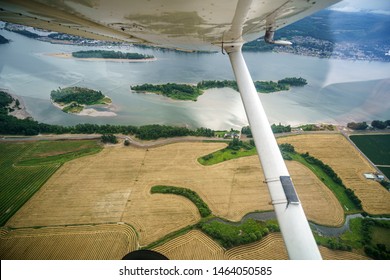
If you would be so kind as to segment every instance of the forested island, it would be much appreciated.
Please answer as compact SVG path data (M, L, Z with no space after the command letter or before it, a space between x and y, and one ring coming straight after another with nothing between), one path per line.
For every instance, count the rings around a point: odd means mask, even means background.
M120 59L135 60L152 59L155 57L151 55L147 55L136 53L126 53L118 51L96 50L88 50L86 51L82 51L72 52L72 56L76 58L92 58L113 59Z
M196 101L197 99L205 90L213 88L221 88L228 87L238 91L238 87L236 81L228 80L219 81L213 80L200 81L197 85L181 84L171 83L156 85L150 84L146 84L131 86L131 89L138 92L149 92L159 94L177 100L189 100ZM276 82L272 81L256 81L254 82L257 92L266 93L289 90L291 86L303 86L307 84L307 81L303 78L290 77L280 80Z
M85 105L108 104L112 103L111 99L104 95L103 95L101 91L96 91L91 89L79 87L68 87L66 88L60 88L56 90L51 91L51 98L54 103L61 107L62 111L69 113L79 113L83 110Z

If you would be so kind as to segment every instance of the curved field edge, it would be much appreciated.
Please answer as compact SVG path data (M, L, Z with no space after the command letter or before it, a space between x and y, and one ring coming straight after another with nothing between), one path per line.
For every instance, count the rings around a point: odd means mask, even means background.
M179 187L157 185L159 186L153 186L151 189L151 193L171 194L183 196L185 197L195 204L196 208L197 207L200 214L203 218L208 216L212 213L208 206L200 197L197 193L190 189Z
M257 260L261 259L268 260L280 260L289 259L286 250L281 233L271 233L259 241L248 244L235 247L227 250L222 247L205 234L198 230L192 230L162 245L155 247L154 250L163 254L170 259L181 260ZM367 257L356 252L352 252L332 250L322 246L318 246L324 259L329 260L339 260L368 259Z
M299 162L309 168L317 177L320 180L331 190L343 207L346 214L350 214L362 212L361 202L352 189L344 185L338 175L333 172L332 168L315 158L314 159L320 162L322 165L315 164L306 159L306 155L309 155L306 150L306 154L300 154L293 149L295 148L284 140L300 135L294 135L292 136L284 136L280 142L283 142L279 146L285 160L293 160ZM257 155L256 148L249 144L235 139L225 148L198 158L199 163L206 166L217 164L229 160L248 156ZM340 182L336 181L329 175L325 171L323 167L328 167L334 174ZM288 145L292 147L292 150L285 149L284 145ZM236 145L231 144L236 141Z
M186 188L169 186L162 186L160 185L151 187L151 193L173 194L183 196L187 198L195 204L203 218L200 222L194 225L186 227L166 236L158 241L148 246L151 247L161 244L175 237L183 234L195 228L199 229L208 235L225 248L230 248L238 245L245 244L260 240L269 233L279 231L279 227L275 221L269 221L265 222L261 221L256 221L252 219L248 219L239 223L233 223L229 221L225 222L216 220L210 220L216 217L208 217L212 214L208 206L200 197L196 192Z
M5 260L9 259L14 260L31 260L35 259L42 260L96 260L101 259L112 260L116 260L120 259L129 252L138 249L138 240L136 232L131 226L123 224L103 224L99 225L65 226L37 228L39 229L30 228L11 230L0 230L0 259Z
M44 184L59 168L62 164L68 161L88 155L92 155L101 151L102 147L95 141L81 140L83 141L50 141L22 142L12 143L8 142L0 143L0 172L2 175L2 180L0 180L0 187L2 194L0 198L0 226L4 225Z

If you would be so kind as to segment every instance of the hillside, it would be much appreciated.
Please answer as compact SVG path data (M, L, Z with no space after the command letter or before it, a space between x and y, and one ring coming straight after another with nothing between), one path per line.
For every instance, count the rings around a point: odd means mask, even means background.
M346 59L389 61L390 61L390 56L386 54L390 48L388 39L390 35L389 27L390 25L390 17L385 15L369 13L348 13L329 10L323 10L277 31L275 35L275 39L283 38L290 41L294 44L290 47L270 45L266 44L261 37L257 40L244 45L244 50L251 51L272 51L293 53L303 55L322 57L328 57Z

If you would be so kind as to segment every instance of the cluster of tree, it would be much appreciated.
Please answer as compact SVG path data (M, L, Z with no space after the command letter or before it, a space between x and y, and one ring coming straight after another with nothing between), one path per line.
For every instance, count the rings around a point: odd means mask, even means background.
M189 189L185 188L169 186L155 186L151 188L151 193L174 194L183 196L187 198L195 204L198 209L201 216L204 217L211 215L211 211L206 203L201 199L197 193Z
M371 126L378 129L384 129L388 127L389 125L390 127L390 120L383 121L379 120L375 120L371 122Z
M241 133L246 135L247 137L251 138L253 137L250 126L246 126L241 129Z
M254 142L255 141L251 141L248 143L249 142L244 142L242 141L237 138L233 138L232 141L230 141L227 148L225 149L228 149L236 151L243 149L245 150L249 150L255 147Z
M326 244L323 245L333 250L351 251L352 251L352 246L345 244L341 243L343 242L338 242L333 239L329 239Z
M7 93L3 91L0 91L0 114L8 114L8 112L13 108L10 108L11 103L13 103L14 99L13 100L12 96Z
M371 122L371 126L374 128L379 129L384 129L390 126L390 120L383 121L379 120L374 120ZM354 123L356 122L351 122L347 124L347 127L354 130L364 130L368 128L368 124L365 122L360 122Z
M236 81L230 80L216 81L218 80L204 80L200 82L197 85L198 88L204 90L214 88L222 88L226 87L231 88L237 91L238 91L238 87Z
M54 102L67 104L70 103L75 102L79 104L84 104L89 105L98 104L102 102L105 97L101 91L96 91L91 89L79 87L68 87L66 88L60 88L56 90L51 91L51 98Z
M131 86L131 89L135 91L147 92L151 92L163 95L170 98L180 100L189 100L196 101L198 96L200 96L203 92L198 87L185 84L168 83L166 84L156 85L150 84L146 84Z
M280 133L287 132L291 132L291 127L290 125L284 126L279 123L278 125L273 124L272 123L271 128L273 132L274 133Z
M334 131L335 127L331 124L319 124L321 125L313 124L305 124L298 127L300 128L304 131L324 131L322 130Z
M279 144L279 148L281 152L283 159L288 160L292 160L292 158L290 154L294 154L295 153L295 149L293 145L288 143L281 143L283 144Z
M351 122L347 124L347 127L354 130L365 130L368 126L366 122Z
M279 231L278 225L274 223L267 223L256 221L252 219L245 220L245 222L238 226L219 222L215 221L208 223L200 223L199 226L201 230L219 242L224 248L228 249L237 246L241 245L246 244L260 240L270 232L275 232Z
M374 259L378 259L389 260L390 258L390 251L385 244L377 243L379 244L372 244L372 227L379 227L383 228L390 229L390 221L379 220L367 219L362 219L362 226L361 230L362 234L362 239L364 246L364 250L367 255L368 256Z
M285 84L291 86L302 86L307 85L307 80L301 77L298 78L294 77L289 77L278 81L278 84Z
M101 141L104 143L110 143L114 144L118 143L117 137L115 135L111 134L103 134L101 137Z
M97 50L89 50L85 51L82 51L72 52L72 56L78 58L95 58L116 59L146 59L153 58L153 56L151 55L147 55L136 53L125 53L118 51Z
M4 37L0 35L0 44L5 44L11 42L9 40Z
M324 163L320 160L312 156L307 152L302 154L301 155L308 163L316 165L322 169L333 181L343 187L346 194L349 198L355 205L358 209L362 209L362 207L361 200L355 195L354 191L346 187L343 183L341 179L334 171L330 166Z
M257 91L263 93L268 93L277 91L288 90L290 86L303 86L307 84L307 80L300 78L290 77L292 78L287 78L277 81L279 82L267 81L255 81L254 84ZM228 87L238 91L238 87L236 81L228 80L219 81L213 80L205 80L207 81L202 81L197 84L197 87L201 89L219 88Z
M271 125L271 130L272 128L273 133L280 133L287 132L291 132L291 126L289 125L286 126L282 125L279 123L278 125L274 124ZM246 126L241 129L241 133L246 135L246 136L250 138L253 137L250 126Z

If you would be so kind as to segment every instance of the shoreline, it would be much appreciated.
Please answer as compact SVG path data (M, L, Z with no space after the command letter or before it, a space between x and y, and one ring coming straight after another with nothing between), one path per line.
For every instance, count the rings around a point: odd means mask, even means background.
M115 112L111 111L99 111L93 108L85 108L86 104L79 104L85 107L79 112L78 113L64 112L63 109L64 108L70 104L61 105L56 102L54 102L50 97L50 103L51 101L52 105L59 109L63 112L67 114L70 114L80 116L100 117L113 117L118 115ZM109 109L115 108L115 106L111 103L109 104L95 104L98 105L102 105Z
M24 101L22 97L12 93L7 89L3 88L0 88L0 91L2 91L6 93L12 97L15 101L11 103L10 107L14 109L13 113L12 111L7 114L15 117L19 119L23 119L32 118L31 114L28 112ZM19 100L19 105L20 109L16 108L16 100Z
M52 57L67 59L73 59L83 61L96 61L100 62L104 61L111 62L133 63L134 62L150 62L158 60L154 57L155 58L135 59L124 59L96 58L77 58L72 56L72 53L45 53L44 55Z

